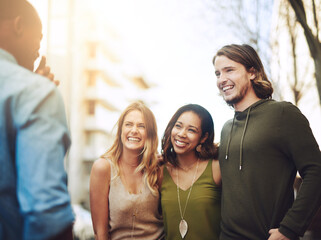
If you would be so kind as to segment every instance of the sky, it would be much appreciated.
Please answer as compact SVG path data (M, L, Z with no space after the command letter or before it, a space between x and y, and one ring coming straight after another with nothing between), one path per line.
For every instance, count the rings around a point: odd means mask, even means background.
M111 27L120 36L126 57L130 61L139 69L145 80L153 86L152 94L154 101L149 105L157 118L159 137L161 137L166 126L171 117L177 109L185 104L192 103L200 104L210 112L214 120L216 136L215 141L219 141L221 128L227 120L233 117L234 110L226 104L218 92L212 59L218 49L227 44L236 43L243 43L244 38L235 34L227 21L234 17L232 12L225 12L221 15L212 0L127 0L91 0L86 7L95 12L98 19ZM261 22L265 25L261 28L265 35L269 36L268 20L269 12ZM47 7L40 1L30 0L37 7ZM250 4L254 1L248 0L249 6L245 13L256 8ZM273 0L262 0L261 2L267 4L273 4ZM248 18L248 22L252 24L255 19ZM74 4L81 2L87 2L74 0ZM42 15L47 12L42 10ZM320 142L321 136L318 136Z
M205 7L202 1L188 1L166 0L162 1L146 0L131 1L127 0L101 2L96 0L97 6L92 6L97 12L102 11L104 18L122 37L124 45L135 64L141 69L146 80L155 85L158 104L150 106L157 119L160 136L162 134L169 120L176 110L185 104L192 103L200 104L210 112L214 120L216 140L219 141L220 131L225 121L233 117L233 109L227 106L220 96L216 84L212 59L216 51L224 45L233 42L233 38L227 34L221 35L215 25L209 27L209 22L200 14ZM214 39L210 39L214 34L205 34L208 29L218 32Z

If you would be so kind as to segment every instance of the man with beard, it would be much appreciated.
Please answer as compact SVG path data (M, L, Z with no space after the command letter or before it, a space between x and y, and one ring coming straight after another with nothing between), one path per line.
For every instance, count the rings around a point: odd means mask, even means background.
M321 199L321 154L317 143L310 128L307 120L297 107L287 102L279 102L271 99L273 88L265 73L261 60L254 49L248 45L239 45L234 44L225 46L218 51L213 59L218 88L225 101L234 108L235 112L234 118L226 123L222 130L219 158L222 175L222 219L220 240L247 240L266 239L270 240L287 239L296 239L303 235L320 205ZM298 170L303 182L295 200L293 186L294 180Z

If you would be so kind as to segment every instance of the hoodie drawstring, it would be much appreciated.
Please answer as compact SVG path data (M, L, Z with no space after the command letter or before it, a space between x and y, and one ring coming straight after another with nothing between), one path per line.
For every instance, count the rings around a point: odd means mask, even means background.
M241 172L242 168L243 161L242 157L243 149L243 144L246 131L247 127L250 114L251 108L251 106L248 110L246 119L244 128L243 133L241 138L240 149L240 156L239 169Z
M245 135L247 128L248 123L251 109L251 106L248 110L246 118L245 124L242 135L240 145L240 151L239 164L239 168L240 172L242 170L243 160L242 156L243 154L243 144ZM226 154L225 158L226 160L228 159L228 155L230 146L231 139L232 137L232 133L235 121L235 114L233 120L228 140L228 142L226 150Z
M235 119L235 114L234 116L231 129L229 134L227 148L226 149L225 160L229 159L228 158L229 150L231 139L231 137L234 125Z

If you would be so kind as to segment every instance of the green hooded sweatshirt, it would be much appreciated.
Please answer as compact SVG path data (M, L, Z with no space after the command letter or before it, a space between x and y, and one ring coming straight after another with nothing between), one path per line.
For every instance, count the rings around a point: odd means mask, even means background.
M219 157L222 175L222 207L221 240L262 240L270 238L269 229L278 228L281 233L291 239L296 239L304 233L321 203L321 155L319 147L310 128L307 120L297 107L287 102L279 102L272 100L260 100L242 112L235 112L234 119L229 121L224 125L221 135L221 141ZM298 170L303 179L303 183L294 202L294 196L293 183Z

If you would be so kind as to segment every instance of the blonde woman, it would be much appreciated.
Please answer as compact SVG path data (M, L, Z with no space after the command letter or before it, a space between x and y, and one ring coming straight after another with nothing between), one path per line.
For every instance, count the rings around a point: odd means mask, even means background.
M100 240L136 239L144 240L157 239L163 239L163 223L160 211L159 184L160 171L156 155L158 142L156 121L154 116L150 109L140 102L135 102L127 107L121 115L118 121L118 126L116 138L110 149L99 159L94 162L92 169L90 179L90 202L93 225L96 239Z

